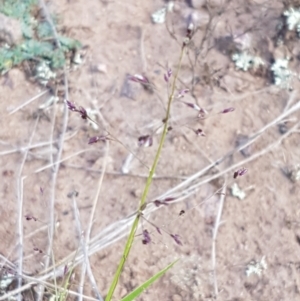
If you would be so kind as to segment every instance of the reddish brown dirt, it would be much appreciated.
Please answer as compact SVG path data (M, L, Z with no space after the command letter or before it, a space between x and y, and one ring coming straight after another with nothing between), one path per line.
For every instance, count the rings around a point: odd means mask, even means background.
M214 6L194 10L183 1L176 1L175 12L168 15L168 27L178 40L173 39L164 25L151 23L151 13L165 5L162 1L85 1L81 0L57 1L49 3L50 10L59 13L64 27L69 35L81 41L87 48L84 62L79 69L68 74L70 99L79 105L96 109L102 113L98 121L142 160L146 166L150 166L159 142L159 134L154 135L154 144L151 148L137 149L138 136L154 133L162 125L167 99L166 84L163 79L164 67L176 68L189 15L193 13L201 24L185 57L179 78L178 88L188 88L193 91L183 100L197 103L208 110L209 117L199 124L195 120L196 112L177 101L173 103L173 131L168 134L148 200L153 200L188 177L235 149L238 135L251 136L282 113L291 97L296 101L299 96L299 83L295 81L293 94L272 85L267 74L254 74L237 71L230 59L230 35L249 33L253 50L267 60L282 50L272 42L283 8L281 1L211 1ZM300 234L299 183L291 182L282 170L300 163L299 133L294 133L263 155L243 165L249 173L235 181L248 195L243 201L233 197L228 187L216 242L216 276L219 292L215 300L300 300ZM180 235L183 246L176 245L167 233L160 235L145 220L142 225L151 232L152 244L144 246L141 241L141 235L137 237L116 293L116 301L178 257L180 261L160 280L144 292L138 300L214 300L214 279L212 271L212 234L221 196L218 192L225 180L229 188L234 183L232 170L217 179L205 184L183 201L160 207L148 217L151 222L170 233ZM60 167L55 188L55 220L60 223L55 233L53 252L56 263L80 247L70 192L76 190L82 228L86 231L102 168L106 159L107 166L95 215L92 238L106 227L134 212L144 187L147 168L134 158L128 175L123 175L121 169L129 152L117 142L111 141L108 154L105 158L105 144L87 145L88 138L104 131L95 131L78 115L70 113L66 136L75 135L64 143L62 159L83 150L88 150L64 162ZM0 253L16 263L18 256L18 193L22 191L19 173L38 115L40 116L32 140L32 145L51 140L54 106L41 112L38 108L50 95L44 95L10 116L11 110L45 89L25 79L22 71L17 68L8 72L12 85L7 85L3 78L0 87L1 134L0 239ZM23 184L23 215L29 214L39 219L35 222L24 219L24 272L35 276L42 271L48 244L47 226L49 221L53 174L51 167L35 174L37 169L48 165L57 154L59 145L56 141L51 149L49 145L29 150L22 173L25 178ZM91 265L100 292L105 296L123 250L125 240L121 239L91 255ZM276 125L263 132L249 150L250 155L256 154L282 137ZM199 182L244 160L244 156L237 151L193 183ZM126 74L145 74L155 86L155 93L150 93L135 83L126 83ZM246 276L246 269L251 260L260 261L264 256L268 266L261 275ZM56 106L54 140L59 139L62 127L64 105L62 99ZM79 267L72 282L72 289L77 292L80 272ZM85 280L84 293L93 297L88 278ZM207 137L196 137L192 130L201 127ZM222 115L217 113L227 107L235 107L235 112ZM98 65L106 65L107 73L96 71ZM213 18L208 28L209 12ZM296 120L290 120L288 127L293 126ZM195 64L195 51L200 54ZM38 255L34 248L44 250ZM185 215L179 216L180 210L185 210ZM12 153L3 154L8 150L16 150ZM297 57L292 64L297 67ZM296 41L292 52L297 50ZM196 82L192 90L192 79Z

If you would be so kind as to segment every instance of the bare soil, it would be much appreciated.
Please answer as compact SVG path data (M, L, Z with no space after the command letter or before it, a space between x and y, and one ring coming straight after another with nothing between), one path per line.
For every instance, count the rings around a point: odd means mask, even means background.
M63 126L64 95L55 105L43 110L38 109L51 95L47 93L10 115L11 111L46 89L27 79L22 68L15 68L2 78L0 87L1 141L0 254L18 265L19 240L18 235L19 216L23 216L24 246L24 274L36 277L43 273L47 252L52 198L54 202L55 233L53 245L53 255L57 264L77 249L80 253L80 236L76 227L72 196L74 190L83 232L87 230L92 208L103 166L107 164L94 219L91 238L95 237L95 250L90 258L91 265L100 293L105 296L122 253L129 224L114 223L125 220L136 210L158 143L167 100L167 86L163 76L167 68L176 69L186 28L191 18L199 28L193 38L179 75L178 89L191 89L183 101L197 104L208 111L208 117L201 121L197 120L197 112L175 99L172 114L172 129L167 138L148 199L152 201L194 174L220 159L225 158L182 189L170 194L177 200L145 214L148 220L165 231L161 236L145 219L141 225L151 233L152 244L142 245L142 236L137 236L131 253L117 290L115 300L119 299L177 258L181 259L165 276L144 292L137 300L240 300L300 300L300 229L299 184L287 176L298 167L300 155L299 133L283 136L276 123L263 131L245 152L234 151L242 137L249 137L258 132L298 101L300 85L297 79L293 83L293 91L283 90L272 84L270 72L243 72L236 69L230 57L234 46L233 37L250 38L251 50L270 64L275 57L289 55L295 71L299 70L299 41L291 36L288 47L276 46L275 40L284 7L282 1L211 1L210 5L194 8L185 1L175 1L174 12L167 14L167 24L152 24L151 14L165 5L164 1L82 1L55 1L47 3L50 10L61 15L61 27L85 46L84 62L78 69L68 72L69 99L78 105L98 111L96 118L101 126L97 131L78 115L70 112L63 145L59 142ZM216 268L212 269L212 235L220 201L223 196L220 192L225 182L227 186L221 220L216 240ZM88 145L88 138L105 134L104 127L124 144L126 148L116 141L110 141L108 150L105 143ZM154 92L148 91L138 84L127 80L127 74L144 74L155 87ZM245 274L251 262L260 262L264 257L268 266L260 274ZM121 234L105 245L103 231L111 224L114 232L119 226ZM144 135L154 135L153 147L138 148L137 138ZM242 200L232 196L230 188L235 181L247 196ZM81 268L80 264L73 275L71 289L78 291ZM296 124L300 114L286 116L284 129L289 129ZM126 159L130 155L129 148L140 160L133 158L127 174L122 173ZM53 165L62 146L62 160L56 180ZM248 174L233 180L233 172L241 167L248 168ZM95 297L87 276L84 286L84 294ZM183 245L177 245L168 233L179 235ZM206 137L196 136L193 129L202 128ZM219 114L224 108L234 107L236 111L226 114ZM26 220L25 215L33 216L39 220ZM216 281L218 286L218 296L213 288ZM19 202L22 198L24 204L21 213ZM189 187L197 184L197 189L191 191ZM72 255L67 262L71 262L76 255ZM183 200L179 199L186 194L190 194Z

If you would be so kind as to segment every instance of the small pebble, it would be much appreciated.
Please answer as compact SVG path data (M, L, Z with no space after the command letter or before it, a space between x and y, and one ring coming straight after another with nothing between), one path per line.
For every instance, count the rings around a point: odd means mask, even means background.
M105 74L107 73L107 66L104 64L96 64L98 65L94 65L92 68L92 71L95 72L97 72Z

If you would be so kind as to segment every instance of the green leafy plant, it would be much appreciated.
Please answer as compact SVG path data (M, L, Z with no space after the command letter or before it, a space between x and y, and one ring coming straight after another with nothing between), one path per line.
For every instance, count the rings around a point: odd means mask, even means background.
M42 16L34 16L33 12L38 8L38 0L19 0L15 1L3 0L0 3L0 12L9 17L17 19L21 24L23 39L18 45L12 45L8 43L2 43L0 50L0 73L5 73L15 66L19 65L26 60L31 60L35 63L45 61L53 70L62 68L66 63L66 53L81 48L81 45L79 41L63 36L58 36L61 47L57 50L51 26Z

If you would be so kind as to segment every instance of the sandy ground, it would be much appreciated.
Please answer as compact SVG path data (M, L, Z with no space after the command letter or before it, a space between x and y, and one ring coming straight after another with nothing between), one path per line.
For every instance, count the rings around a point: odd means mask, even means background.
M76 226L73 201L77 203L82 229L86 233L102 170L106 168L93 223L91 238L94 247L90 262L99 291L105 296L123 250L124 238L130 224L126 218L136 210L146 179L147 169L152 163L158 143L167 100L167 86L162 76L168 67L175 71L179 58L180 46L188 22L192 19L199 28L184 59L177 89L188 88L192 91L184 97L184 101L198 104L208 111L207 119L198 121L196 112L178 101L174 102L172 113L172 129L168 134L148 200L153 201L173 187L178 187L169 196L177 198L174 202L147 213L146 218L164 231L161 236L145 219L141 225L151 233L152 243L143 246L141 235L137 236L127 264L116 292L116 301L178 257L180 261L160 280L144 292L137 300L232 300L300 300L300 233L299 184L286 175L292 171L296 174L300 156L299 133L282 133L296 125L300 114L289 114L278 120L288 122L279 128L276 118L298 103L300 86L297 80L293 83L293 91L284 90L272 85L269 72L244 72L236 70L230 58L234 35L250 41L251 50L270 64L272 58L289 54L295 71L299 70L299 40L290 38L287 48L275 46L276 32L284 6L280 1L225 1L212 1L210 6L201 6L201 1L192 1L196 8L183 1L176 1L174 11L167 16L168 31L165 24L152 24L151 14L165 5L164 1L109 1L57 0L48 2L49 9L60 14L63 24L69 35L81 41L86 48L83 65L76 70L68 73L69 99L79 105L96 110L95 117L101 126L97 131L76 114L70 111L63 146L60 141L63 125L63 96L56 105L43 110L38 109L51 95L47 93L12 114L10 112L46 89L27 80L22 70L17 68L10 71L7 78L2 78L0 88L1 124L0 253L18 266L19 239L17 227L22 226L24 251L23 268L25 274L38 277L43 274L45 262L53 255L56 263L66 258L61 267L75 259L74 251L80 253L80 235ZM127 74L145 74L155 86L154 92L149 92L138 84L126 80ZM115 141L88 145L89 137L105 133L104 127L127 147ZM52 254L47 253L49 242L47 226L51 223L51 204L53 200L55 230ZM215 241L216 245L215 257L212 252L213 236L216 217L223 197L224 201L220 224ZM242 153L235 150L243 136L248 138L257 133L256 140ZM154 135L152 148L137 148L137 138L143 135ZM235 182L247 194L243 201L231 195L231 187ZM80 286L81 264L74 272L71 288L76 292ZM242 167L248 168L248 174L233 180L233 172ZM83 288L85 295L95 296L87 276ZM54 167L61 145L63 161L57 174ZM252 264L261 269L261 274L246 275ZM179 235L183 245L179 246L170 237L170 233ZM129 150L136 155L128 167L123 165L130 154ZM196 136L193 129L202 128L206 137ZM183 181L211 165L189 183ZM224 108L234 107L236 111L226 114L219 114ZM220 192L225 182L227 186L225 198ZM26 220L25 215L33 216L39 220ZM219 158L224 158L220 164L212 166ZM213 269L212 256L217 264ZM130 171L123 174L124 166ZM181 183L187 183L181 188L177 186ZM20 213L20 199L23 207Z

